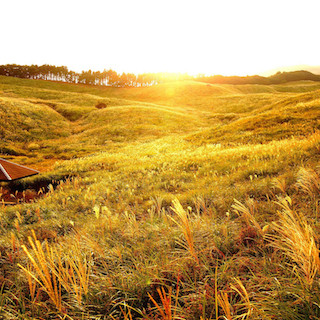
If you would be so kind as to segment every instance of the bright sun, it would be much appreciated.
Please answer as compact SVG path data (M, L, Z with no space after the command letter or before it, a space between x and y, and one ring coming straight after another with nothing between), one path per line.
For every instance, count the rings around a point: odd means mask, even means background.
M71 0L67 1L44 2L40 0L20 1L18 12L15 2L7 1L2 4L4 12L15 12L14 24L11 15L5 15L1 18L0 27L5 31L2 35L2 48L0 56L0 64L10 63L25 64L44 64L65 65L76 71L91 69L100 70L111 68L119 72L179 72L232 75L243 75L259 73L275 67L302 64L319 64L320 44L317 40L319 1L305 0L303 7L300 2L271 0L267 1L245 0L241 1L235 0L218 1L214 0L169 0L158 1L142 0L96 1L88 2ZM25 17L30 15L38 17L25 23Z

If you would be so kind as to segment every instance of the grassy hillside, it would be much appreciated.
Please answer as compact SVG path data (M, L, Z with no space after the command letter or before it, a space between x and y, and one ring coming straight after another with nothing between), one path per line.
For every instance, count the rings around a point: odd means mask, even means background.
M0 156L39 169L42 174L13 183L9 195L6 183L0 191L0 199L20 200L16 206L1 206L0 211L0 290L1 294L0 313L3 319L215 319L317 319L320 315L319 207L320 173L318 169L320 154L319 118L320 114L319 83L301 82L269 86L247 85L209 85L197 82L179 82L146 88L113 88L84 86L0 77ZM107 105L102 110L95 107L100 103Z
M259 108L249 114L243 115L239 118L233 121L223 125L205 130L190 136L189 140L198 143L246 143L264 143L276 140L293 137L305 137L320 129L319 114L320 116L320 104L319 95L320 91L304 94L299 94L289 98L282 99L275 103L270 104L265 107Z

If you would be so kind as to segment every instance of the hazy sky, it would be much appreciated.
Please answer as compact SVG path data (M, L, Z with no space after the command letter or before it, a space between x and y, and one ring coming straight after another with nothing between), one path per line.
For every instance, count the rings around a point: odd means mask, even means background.
M233 75L241 75L254 74L278 67L303 64L320 65L319 17L320 11L320 0L180 0L76 0L0 0L0 41L0 64L12 63L23 64L43 64L64 65L75 71L90 69L94 70L113 69L119 72L132 72L136 73L161 71Z

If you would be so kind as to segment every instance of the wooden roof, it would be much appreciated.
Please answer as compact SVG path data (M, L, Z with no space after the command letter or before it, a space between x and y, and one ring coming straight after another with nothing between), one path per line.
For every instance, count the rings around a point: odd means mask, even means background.
M39 171L20 165L14 163L10 161L0 158L0 181L9 181L18 179L37 174L39 173Z

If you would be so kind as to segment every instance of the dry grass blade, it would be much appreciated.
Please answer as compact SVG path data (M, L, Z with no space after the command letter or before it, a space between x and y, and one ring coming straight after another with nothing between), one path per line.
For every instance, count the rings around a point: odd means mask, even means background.
M28 282L29 289L30 293L31 301L34 302L35 298L36 294L35 296L37 284L36 280L35 282L32 276L31 277L32 273L31 267L29 264L26 269L29 271L26 274Z
M126 320L133 320L132 314L131 311L130 307L126 313L125 309L124 311L122 307L120 307L121 312L123 316L123 319ZM113 320L117 320L112 316L111 317Z
M173 205L172 209L177 215L179 219L179 221L178 221L171 217L170 218L179 226L183 233L185 237L187 243L187 247L191 256L195 259L198 264L199 262L198 256L195 249L193 233L192 228L190 224L190 220L189 213L183 209L182 205L180 203L176 198L174 201L173 199Z
M218 300L219 305L222 309L224 314L223 318L226 320L232 320L233 318L233 309L229 301L228 294L225 292L223 292L219 294L217 298Z
M320 178L318 174L313 170L311 169L301 168L298 173L297 182L297 186L301 188L303 191L311 196L319 195L320 191Z
M59 280L64 288L69 292L73 292L74 293L79 304L81 304L82 300L82 296L87 294L89 289L89 279L91 271L90 263L87 261L86 257L82 257L80 246L76 245L73 252L67 255L62 259L63 255L61 251L57 251L57 261L55 271L54 271Z
M319 273L320 267L319 250L315 242L314 233L311 227L307 222L304 216L300 213L295 211L290 208L291 202L291 198L287 197L279 202L277 203L281 206L282 211L278 213L280 220L274 224L277 235L269 237L272 246L282 251L295 262L300 272L304 277L305 280L308 285L312 285L314 279L317 273Z
M223 312L223 315L215 318L218 319L233 320L240 319L244 320L249 319L252 314L253 308L251 301L250 301L248 293L241 280L235 277L233 284L229 287L239 295L240 301L232 305L229 300L228 292L223 291L217 295L217 300L219 305Z
M30 261L33 268L32 271L29 265L27 268L19 264L21 269L25 271L27 275L31 295L34 297L35 289L34 285L31 280L34 279L49 296L59 311L62 311L62 305L61 290L62 286L67 292L74 294L79 304L81 304L83 295L87 295L89 288L89 278L91 271L90 263L87 260L81 253L81 249L78 244L74 244L72 253L65 253L59 248L50 248L47 242L45 242L45 252L43 249L40 241L36 239L34 231L33 232L34 241L30 236L29 240L32 250L32 254L26 246L22 246Z
M168 295L165 290L162 286L161 289L157 287L157 292L158 292L162 305L161 307L152 296L148 293L148 295L151 301L152 301L160 315L162 320L171 320L175 318L175 315L172 314L172 306L171 301L172 293L172 289L170 286L169 290Z
M237 215L243 218L245 222L248 226L252 226L258 231L261 236L263 235L263 231L262 229L256 220L254 216L254 200L252 199L248 199L247 202L247 206L246 206L237 200L235 198L234 201L235 202L232 206L232 207Z
M252 315L253 307L251 302L247 291L241 280L237 278L234 279L235 283L231 285L231 289L237 292L241 298L241 302L237 303L237 306L238 312L241 312L241 314L236 316L235 319L240 319L244 320L249 318Z
M19 264L19 267L26 272L28 278L32 277L43 289L47 293L54 304L59 311L62 311L61 286L58 282L56 275L52 271L50 265L54 258L53 251L49 249L47 242L46 243L46 253L45 253L39 240L38 241L35 234L33 230L33 235L34 241L30 236L28 239L33 251L34 257L26 246L22 245L23 250L27 255L35 271L36 272L31 272L30 267L26 268Z
M275 178L274 180L273 178L272 184L275 189L279 189L283 194L286 194L287 193L287 189L288 187L285 179L283 178Z

